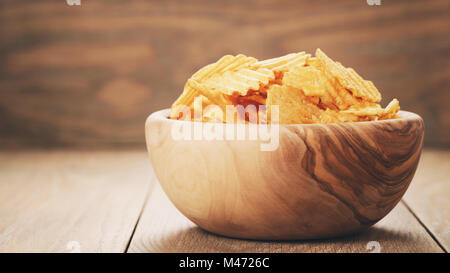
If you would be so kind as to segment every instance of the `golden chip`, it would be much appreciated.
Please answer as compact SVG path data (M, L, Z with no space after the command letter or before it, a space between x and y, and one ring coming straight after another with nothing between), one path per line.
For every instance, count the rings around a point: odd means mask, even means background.
M279 106L279 123L311 123L318 122L320 117L320 109L315 105L308 102L305 98L305 96L301 90L287 86L273 85L268 89L268 93L266 103L268 114L268 121L271 117L271 106Z
M397 99L393 99L387 106L385 109L385 113L396 113L400 110L399 101Z
M379 102L381 99L381 95L373 84L372 82L365 80L357 74L354 70L350 68L346 68L339 63L335 62L319 49L316 49L316 56L321 63L321 67L329 74L337 80L343 87L351 92L354 96L365 99L372 102Z
M270 80L274 80L275 78L274 72L268 69L260 68L256 70L252 70L247 68L243 68L238 70L232 71L228 71L220 75L214 76L203 82L204 85L212 90L217 90L225 94L230 95L237 93L242 96L245 96L249 90L258 90L262 86L268 84Z
M208 87L202 84L197 83L196 86L196 91L200 94L206 97L211 103L219 106L223 108L225 108L226 105L230 105L231 103L228 96L216 90L208 88Z
M306 96L321 96L325 95L326 84L325 83L326 79L320 70L310 66L304 67L294 67L284 75L282 82L283 85L285 85L300 89L303 91Z
M201 69L193 74L191 78L195 80L200 83L205 80L215 75L225 73L223 72L239 69L243 67L247 67L251 64L257 61L255 58L246 56L241 54L237 55L238 56L227 55L218 60L217 62L206 66Z
M355 97L352 93L342 86L336 77L333 76L327 68L324 63L319 60L320 64L316 66L323 74L327 80L325 83L326 87L325 89L326 91L323 97L322 103L328 108L335 110L336 109L345 110L351 106L359 103L359 98Z
M224 113L220 107L216 105L210 105L203 109L203 111L202 120L205 122L213 122L222 123L224 120Z
M259 68L265 68L270 69L273 71L284 71L282 72L288 71L291 67L300 66L304 65L309 57L311 55L304 53L306 52L301 52L299 53L294 53L290 54L280 57L257 62L251 65L252 67Z
M384 110L378 103L381 99L381 95L371 81L365 80L352 69L332 60L319 49L316 49L316 56L312 57L304 52L288 54L280 57L261 61L240 54L236 56L226 55L214 63L206 66L197 71L187 82L181 95L172 106L170 117L176 119L191 118L194 113L193 109L203 109L202 116L195 116L193 120L200 120L206 122L251 122L249 112L238 113L238 119L228 121L223 119L228 104L251 110L252 114L257 114L259 120L271 121L271 106L279 106L279 123L329 123L363 121L370 121L397 118L400 107L397 99L392 100ZM258 106L266 106L267 110ZM191 117L187 116L190 111Z
M320 61L315 57L311 57L306 60L306 66L312 66L318 69L319 69L320 65Z
M358 106L349 108L348 110L341 111L341 113L346 113L353 114L357 116L377 116L381 115L385 112L383 108L378 104L373 103L373 104L367 106L361 107Z
M386 119L395 118L399 116L397 114L400 109L399 102L397 99L393 99L386 107L384 110L384 112L381 117L381 119Z

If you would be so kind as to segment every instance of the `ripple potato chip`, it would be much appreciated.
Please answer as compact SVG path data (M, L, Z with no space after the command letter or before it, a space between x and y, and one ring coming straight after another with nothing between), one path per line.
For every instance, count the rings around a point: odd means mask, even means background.
M205 109L200 117L196 116L194 120L201 120L205 122L228 122L222 117L227 105L235 106L252 107L258 111L258 116L263 116L267 112L268 116L259 120L263 119L270 123L271 106L279 106L277 122L286 124L305 123L329 123L367 121L397 118L400 107L397 99L392 100L384 109L378 104L381 100L381 94L372 82L364 79L353 69L344 67L341 63L334 61L318 48L314 57L304 52L294 53L275 58L259 61L257 59L240 54L235 56L225 55L216 62L202 68L191 76L186 83L183 92L171 107L170 119L184 119L187 112L199 107ZM241 121L250 122L247 115L242 115ZM196 97L202 98L197 102Z
M220 75L216 75L206 80L203 84L212 90L217 90L225 94L230 95L237 93L242 96L245 96L249 90L258 90L261 85L267 85L270 80L274 80L275 78L274 72L270 70L265 68L261 68L253 70L247 68L244 68L233 71L227 71Z
M271 105L279 105L279 122L288 124L291 123L315 123L319 122L321 113L322 110L307 100L301 89L295 88L288 86L273 85L269 89L266 103L268 111L268 118L270 121L271 113Z
M341 64L339 62L335 62L319 49L316 49L316 57L320 60L321 65L330 76L335 78L344 88L348 90L356 97L362 98L372 102L379 102L381 99L381 95L373 84L372 82L365 80L357 74L354 70L350 68L346 68Z
M321 96L325 95L326 91L326 80L321 71L311 66L301 66L297 67L293 67L290 71L286 72L283 78L282 83L284 85L290 86L302 90L306 96Z
M251 65L252 67L257 68L265 68L270 69L275 72L281 71L284 72L288 71L291 68L297 66L301 66L305 64L310 55L305 53L306 52L301 52L297 53L293 53L280 57L257 62Z
M237 55L238 56L226 55L224 56L215 63L206 66L201 69L192 75L192 79L200 83L204 80L214 75L221 74L227 71L232 71L240 68L245 67L257 61L255 58L246 56L241 54Z

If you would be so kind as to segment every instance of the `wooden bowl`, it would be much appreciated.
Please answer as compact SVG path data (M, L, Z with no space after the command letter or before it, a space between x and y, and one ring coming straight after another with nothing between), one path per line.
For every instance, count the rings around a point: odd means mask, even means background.
M163 189L172 202L186 217L205 230L227 236L252 239L299 239L320 238L344 235L369 227L387 215L401 199L413 178L422 150L424 127L422 117L410 112L400 111L400 119L352 123L279 125L279 148L273 151L261 151L260 140L174 140L170 129L187 121L171 120L167 118L169 110L162 110L149 116L146 122L146 141L153 167ZM235 124L219 124L225 128Z

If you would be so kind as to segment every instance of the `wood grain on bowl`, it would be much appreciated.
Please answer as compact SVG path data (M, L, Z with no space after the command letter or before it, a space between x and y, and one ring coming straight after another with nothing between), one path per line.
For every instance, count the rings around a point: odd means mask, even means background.
M423 120L417 115L403 110L399 119L370 122L327 124L308 124L280 125L278 149L270 152L260 150L260 141L244 140L174 140L171 135L171 128L176 121L167 119L168 110L157 112L149 117L146 124L147 145L155 173L168 197L183 214L199 226L211 232L233 237L259 239L292 239L319 238L343 235L371 226L386 215L401 199L413 177L420 157L423 141ZM231 124L221 124L221 126L234 126Z

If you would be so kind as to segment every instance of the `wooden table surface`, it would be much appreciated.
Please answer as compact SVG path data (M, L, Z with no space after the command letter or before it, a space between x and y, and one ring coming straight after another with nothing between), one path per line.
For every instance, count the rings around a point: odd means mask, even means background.
M204 231L197 227L178 212L163 193L153 173L145 151L60 151L0 152L0 252L369 252L373 251L388 252L449 252L450 245L450 151L425 150L415 177L405 197L387 217L368 230L349 237L325 240L295 241L263 241L239 240L217 236Z

